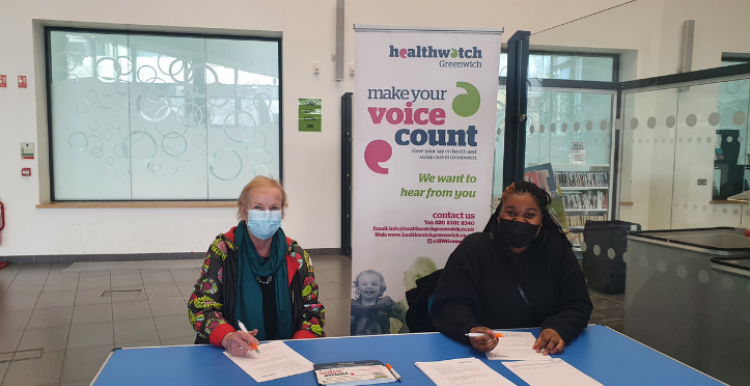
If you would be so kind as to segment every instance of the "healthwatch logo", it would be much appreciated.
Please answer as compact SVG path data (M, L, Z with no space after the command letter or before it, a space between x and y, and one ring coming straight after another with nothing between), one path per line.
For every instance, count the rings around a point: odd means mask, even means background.
M449 48L445 49L437 48L433 48L433 46L421 46L417 45L416 48L397 48L390 44L390 53L389 57L398 58L457 58L482 59L482 51L476 47L468 48Z
M392 107L388 109L381 107L368 107L368 112L374 125L379 125L384 123L396 126L404 126L417 124L428 128L418 128L414 129L406 128L401 128L395 132L395 144L402 146L443 146L454 147L477 146L476 137L478 133L474 125L469 125L467 129L443 129L429 128L430 125L440 126L445 124L445 111L439 107L431 109L427 106L417 108L413 102L406 102L406 108ZM472 117L479 109L481 102L479 91L473 84L466 82L457 82L456 87L467 91L454 97L452 103L452 109L455 114L461 117ZM389 161L394 151L388 141L379 139L371 142L366 146L364 153L365 164L375 173L388 174L389 169L379 164ZM423 90L400 90L392 89L381 90L380 94L374 93L375 97L370 99L402 99L402 96L419 95ZM384 97L399 94L398 98ZM444 95L445 90L441 90L440 95ZM430 97L424 100L432 100Z

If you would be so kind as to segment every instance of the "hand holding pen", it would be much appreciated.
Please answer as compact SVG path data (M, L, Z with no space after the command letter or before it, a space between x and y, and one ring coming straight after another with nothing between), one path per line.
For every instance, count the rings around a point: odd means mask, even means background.
M468 334L471 344L477 351L482 352L488 352L493 350L497 345L502 334L497 334L492 330L486 327L476 327L471 329L469 334Z
M231 332L226 335L222 341L222 344L228 352L235 356L245 356L247 352L251 349L258 353L259 353L258 345L259 343L255 336L258 332L257 330L247 331L246 327L240 322L237 323L242 331Z

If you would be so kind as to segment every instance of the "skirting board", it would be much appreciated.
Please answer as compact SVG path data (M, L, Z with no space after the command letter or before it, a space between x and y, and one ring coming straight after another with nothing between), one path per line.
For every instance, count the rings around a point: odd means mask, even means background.
M0 256L0 261L9 262L13 264L66 264L78 262L119 261L163 260L204 259L207 253L205 252L184 252L162 253L141 253L119 254L87 254L65 255L28 255ZM308 254L313 255L337 255L341 254L341 248L319 248L317 249L307 249Z

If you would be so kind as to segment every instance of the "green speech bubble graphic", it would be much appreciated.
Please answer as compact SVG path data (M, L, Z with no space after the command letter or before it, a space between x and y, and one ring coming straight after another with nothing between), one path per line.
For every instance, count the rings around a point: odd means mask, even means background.
M452 106L453 112L462 117L469 117L474 115L479 109L481 100L480 95L476 87L467 82L457 82L457 87L465 89L467 93L458 95L453 99Z

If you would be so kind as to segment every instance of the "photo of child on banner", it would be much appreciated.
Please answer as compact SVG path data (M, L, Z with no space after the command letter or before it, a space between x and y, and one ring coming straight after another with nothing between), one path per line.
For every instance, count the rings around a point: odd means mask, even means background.
M359 273L353 283L355 291L355 298L351 300L351 335L372 335L408 332L405 321L407 307L402 303L393 301L390 297L384 295L387 288L383 275L376 270L367 270Z

